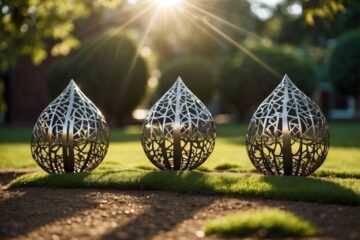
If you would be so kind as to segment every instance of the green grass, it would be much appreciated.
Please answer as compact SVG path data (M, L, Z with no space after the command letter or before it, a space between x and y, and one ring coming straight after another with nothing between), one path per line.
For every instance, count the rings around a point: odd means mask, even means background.
M205 226L205 230L206 234L219 234L229 236L234 236L245 237L249 236L270 237L305 237L314 236L317 232L316 228L311 223L296 216L293 213L277 209L272 209L268 208L266 209L262 209L243 211L210 221Z
M359 178L360 172L360 124L356 123L352 124L330 124L331 138L331 147L328 157L322 167L316 172L316 176L337 177L354 177ZM248 158L244 144L247 127L245 124L240 125L226 125L217 127L217 137L215 149L213 153L210 157L202 166L202 170L213 170L219 166L238 166L230 170L242 172L255 170ZM119 170L137 167L153 167L143 152L140 142L140 127L136 126L132 126L124 129L111 129L111 142L108 153L102 164L97 168L100 170ZM0 168L16 168L37 167L31 156L29 143L31 136L31 129L0 129Z
M265 176L254 174L226 173L184 172L162 171L149 171L137 169L129 169L131 170L113 171L97 171L90 173L51 175L43 173L36 173L23 176L16 179L8 185L10 188L32 186L64 187L73 188L84 187L111 188L133 190L159 190L183 193L193 193L209 195L224 195L248 197L311 202L340 204L349 205L360 205L360 180L356 179L328 179L296 177L276 176Z

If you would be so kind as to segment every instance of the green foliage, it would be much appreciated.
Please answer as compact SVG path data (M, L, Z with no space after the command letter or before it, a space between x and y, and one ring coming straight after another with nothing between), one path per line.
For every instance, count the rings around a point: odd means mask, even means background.
M7 68L11 66L21 54L31 56L34 63L39 64L47 57L49 50L53 56L66 55L74 48L79 46L79 41L73 34L75 26L73 21L87 17L93 12L103 7L113 8L119 5L120 0L76 0L72 1L60 0L25 0L21 1L0 1L0 19L1 23L0 32L0 47L1 51L0 60L0 68ZM49 39L52 39L54 43L49 49Z
M305 3L306 10L305 17L306 23L311 26L315 24L315 18L326 19L333 19L336 15L345 11L344 0L332 0L323 1L315 0L317 1L312 0L314 1L304 1ZM347 0L345 0L346 2L350 2Z
M237 109L240 114L248 113L250 106L256 106L262 102L272 91L279 84L281 80L278 76L272 75L269 71L249 57L239 52L238 54L228 60L223 64L220 76L219 87L221 93L224 100L231 104ZM290 74L289 76L299 88L307 94L311 96L316 84L316 72L310 62L306 61L299 56L295 50L288 48L272 47L268 48L262 47L256 47L251 50L255 56L271 66L276 71L283 75L286 73Z
M193 193L209 195L233 195L238 196L297 201L315 202L329 204L360 205L360 180L354 179L327 179L296 177L286 176L264 176L252 174L219 173L191 172L159 171L148 171L132 169L133 170L111 171L97 171L90 173L51 175L43 173L38 173L26 175L16 179L10 183L10 187L40 186L77 188L82 187L112 188L134 190L158 190L185 193Z
M135 43L122 33L116 30L110 30L95 36L86 40L81 47L66 57L56 62L53 66L49 73L48 82L49 91L52 98L56 97L65 87L68 83L70 79L74 78L84 92L104 113L108 120L120 123L124 116L130 113L137 105L145 93L148 76L148 72L145 60L140 57L135 58L137 50Z
M208 234L217 234L235 236L248 236L271 237L306 237L315 235L317 232L316 228L310 223L302 219L290 212L274 208L268 208L266 209L260 209L244 211L241 211L237 213L228 215L224 217L210 221L205 226L205 232Z
M156 92L156 97L161 97L173 84L180 75L184 82L191 91L201 100L205 103L209 102L213 95L215 88L215 84L214 71L212 65L206 59L199 57L184 57L173 61L166 65L163 70Z
M296 45L304 49L308 49L309 53L316 59L324 62L326 55L320 52L325 50L323 48L328 46L334 38L338 37L345 32L349 30L358 28L360 19L360 1L352 0L317 0L305 1L283 0L276 7L272 8L272 16L269 20L261 22L258 34L269 38L273 41L279 43L291 44ZM293 6L302 7L302 14L297 15L289 11L295 7Z
M355 30L357 31L352 31L345 34L339 39L337 44L333 50L329 61L328 72L328 77L331 81L337 90L345 94L349 94L356 95L360 93L360 34L360 30Z

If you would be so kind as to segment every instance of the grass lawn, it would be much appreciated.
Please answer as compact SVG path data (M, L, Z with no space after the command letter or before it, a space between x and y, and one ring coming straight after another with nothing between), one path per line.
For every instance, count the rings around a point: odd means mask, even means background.
M351 205L360 205L360 179L353 179L327 178L329 179L279 176L264 176L256 174L232 173L207 173L195 171L184 172L166 171L153 171L134 169L133 170L111 171L97 171L90 173L64 174L58 175L49 175L45 173L36 173L25 175L16 179L10 183L9 187L44 186L52 187L79 188L89 187L96 188L112 188L130 190L159 190L182 193L193 193L209 195L225 195L286 200Z
M316 228L310 223L298 217L292 213L274 208L266 208L264 209L260 209L243 211L210 221L205 226L205 230L206 234L219 234L229 236L240 236L244 237L247 236L270 237L306 237L315 235L317 232Z
M360 178L360 124L354 123L348 124L330 124L331 138L331 146L329 154L324 164L316 173L319 176L350 177ZM254 169L247 155L244 143L247 127L245 124L239 125L225 125L217 127L217 136L215 150L208 160L202 165L200 169L205 170L229 170L233 171L246 172ZM111 129L111 142L108 153L102 164L99 166L98 170L122 170L136 167L145 168L150 168L154 166L149 162L142 149L140 142L140 127L136 126L132 126L124 129ZM31 136L31 129L0 129L0 168L18 168L35 167L37 166L31 156L29 143Z

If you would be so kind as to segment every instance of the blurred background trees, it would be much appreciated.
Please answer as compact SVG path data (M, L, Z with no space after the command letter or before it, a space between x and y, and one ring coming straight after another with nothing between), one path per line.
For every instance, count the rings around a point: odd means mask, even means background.
M0 31L0 66L7 112L13 112L12 116L30 116L28 111L36 113L67 84L70 78L74 78L88 95L105 113L113 123L119 123L129 116L136 107L146 108L167 90L179 75L196 95L211 106L221 106L211 110L215 113L233 113L232 106L236 111L236 115L243 119L251 115L254 109L278 84L285 73L305 92L316 99L329 118L354 118L356 114L344 111L353 106L354 99L359 96L357 58L360 44L355 36L351 44L349 32L358 31L360 24L360 2L353 0L270 0L201 0L197 1L179 0L172 1L150 0L78 0L74 1L52 0L27 0L23 1L0 1L0 14L2 27ZM41 95L41 103L35 101L44 90L40 87L46 84L44 78L48 78L49 94ZM38 66L34 67L22 56L30 56L32 62ZM108 29L115 29L116 34L109 34ZM24 98L21 102L16 102L20 95ZM171 7L169 2L179 2ZM31 92L31 88L40 90ZM24 106L30 103L34 106Z
M124 117L132 112L139 103L145 94L146 86L148 78L148 71L146 61L141 57L136 57L137 48L135 42L119 30L107 30L106 32L99 33L86 39L80 47L67 56L54 62L51 67L48 76L48 87L50 95L52 99L58 96L68 84L70 79L74 79L86 95L95 102L98 107L102 110L109 122L121 124Z
M156 92L156 98L160 98L175 82L179 75L190 90L191 89L197 97L205 103L209 103L212 98L215 91L215 75L214 69L210 62L204 58L200 57L192 56L185 57L179 58L165 65L164 66L162 72Z
M236 108L241 119L247 119L249 114L271 93L280 82L282 76L278 76L271 74L264 68L259 67L259 64L249 57L239 52L237 55L225 61L221 69L219 85L219 89L222 97L225 101L232 105ZM305 59L293 48L277 46L271 47L259 47L251 48L252 53L274 68L282 74L289 73L294 83L304 92L311 97L316 87L316 73L311 61Z
M338 42L332 51L329 61L328 72L328 76L336 88L343 93L352 95L357 96L360 92L360 30L356 30L358 31L349 32L345 34L339 38Z
M28 0L20 1L2 0L0 3L0 17L1 21L0 36L0 48L1 52L0 59L0 67L3 69L7 68L16 63L16 59L20 56L27 55L31 57L34 64L39 64L50 54L53 56L62 56L66 55L74 48L78 47L80 44L79 40L74 36L75 25L75 21L86 18L100 10L103 7L115 8L121 2L118 0L76 0L72 1L56 0Z

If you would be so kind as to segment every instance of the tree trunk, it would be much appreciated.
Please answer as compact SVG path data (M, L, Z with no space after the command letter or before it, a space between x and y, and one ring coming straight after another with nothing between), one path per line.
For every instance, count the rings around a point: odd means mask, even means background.
M360 120L360 93L355 96L356 98L356 119L359 120Z
M11 117L12 104L11 99L12 101L11 90L11 76L10 71L6 71L3 75L2 77L3 77L5 89L4 98L6 105L5 120L5 124L7 124L11 122Z

